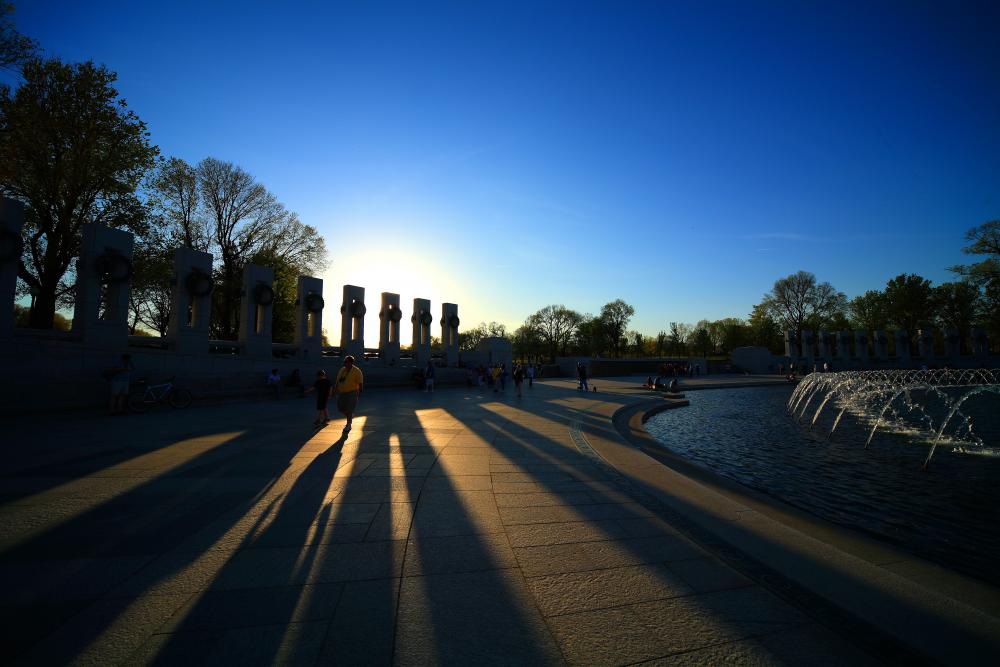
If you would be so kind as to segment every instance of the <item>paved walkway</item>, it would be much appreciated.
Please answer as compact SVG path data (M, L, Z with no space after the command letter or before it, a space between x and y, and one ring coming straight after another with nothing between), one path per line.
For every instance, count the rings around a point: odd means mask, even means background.
M342 434L343 420L315 431L310 399L203 407L125 417L57 417L12 425L0 487L0 587L3 633L0 661L30 664L312 664L332 662L374 664L696 664L869 664L870 658L699 547L616 484L588 452L601 439L616 437L607 416L636 395L582 394L556 380L525 391L523 398L447 388L436 393L373 391L364 396L352 431Z

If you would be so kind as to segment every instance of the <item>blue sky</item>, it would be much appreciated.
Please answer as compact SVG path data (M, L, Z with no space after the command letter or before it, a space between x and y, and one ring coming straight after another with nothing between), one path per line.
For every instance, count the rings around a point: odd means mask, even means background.
M385 3L72 2L36 0L17 4L18 29L39 40L49 56L101 62L119 74L119 91L147 124L162 152L193 162L210 155L242 165L327 239L332 264L324 276L328 300L347 282L367 287L370 302L382 291L400 292L405 306L416 296L458 303L464 326L495 319L515 328L530 313L552 302L592 313L619 296L637 307L632 327L650 335L674 322L745 315L778 278L805 268L852 297L906 271L940 282L951 278L945 268L966 259L960 251L966 229L1000 216L1000 10L996 3L609 2Z

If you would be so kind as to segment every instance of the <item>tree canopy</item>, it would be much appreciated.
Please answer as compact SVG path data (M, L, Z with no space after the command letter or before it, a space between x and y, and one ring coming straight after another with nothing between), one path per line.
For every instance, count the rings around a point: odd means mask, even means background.
M37 293L29 324L36 328L52 328L58 301L72 290L72 276L66 277L79 253L82 226L88 223L100 223L113 227L140 229L146 220L146 206L136 195L136 189L158 155L158 149L151 144L146 126L127 106L114 87L116 74L91 62L68 65L56 59L44 60L29 60L22 69L24 83L13 93L8 86L0 86L0 186L4 194L25 203L25 249L18 276Z
M764 296L761 305L782 328L792 330L798 335L806 326L817 328L823 326L846 308L846 296L837 291L828 282L818 283L814 274L804 271L800 271L775 282L771 291Z

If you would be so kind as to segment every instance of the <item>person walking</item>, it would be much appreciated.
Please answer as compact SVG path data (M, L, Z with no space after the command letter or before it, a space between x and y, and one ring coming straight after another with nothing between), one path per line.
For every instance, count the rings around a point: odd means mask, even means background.
M329 417L327 405L332 391L332 384L328 378L324 370L319 370L316 375L316 379L312 386L305 390L303 395L316 391L316 405L317 415L314 421L314 426L323 426L329 422Z
M524 377L524 371L520 364L516 364L513 371L513 377L518 397L522 397L522 388Z
M346 418L347 422L344 431L351 430L353 417L360 395L363 389L363 375L361 371L355 364L354 356L348 355L344 358L343 366L338 373L334 386L334 390L337 395L337 408Z
M501 368L499 364L496 364L493 368L491 374L493 389L494 393L498 393L500 389L501 385L500 379L501 375Z
M280 399L281 376L277 368L273 368L266 379L266 386L273 392L275 400Z
M533 364L529 364L526 372L528 380L529 389L533 388L533 382L535 375L535 368Z
M587 380L587 373L586 366L578 361L577 370L579 382L579 386L578 389L585 392L589 392L589 388Z
M425 383L425 393L433 393L434 389L435 375L436 371L432 361L428 360L424 373Z

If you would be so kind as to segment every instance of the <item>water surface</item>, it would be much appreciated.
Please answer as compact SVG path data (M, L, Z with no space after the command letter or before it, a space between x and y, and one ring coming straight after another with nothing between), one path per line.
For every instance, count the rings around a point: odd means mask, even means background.
M893 434L879 434L869 449L863 449L867 432L862 424L844 418L833 438L826 437L830 424L816 425L815 432L792 418L787 409L791 386L693 391L687 394L691 406L658 413L646 423L647 431L672 451L707 468L834 523L857 529L959 570L999 584L997 558L1000 552L1000 457L969 455L939 449L927 471L920 468L930 446Z

